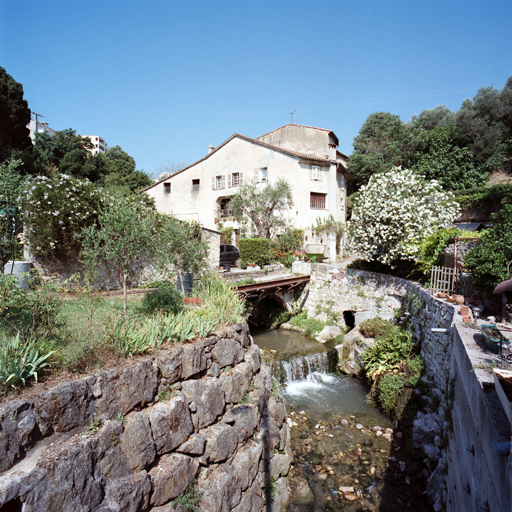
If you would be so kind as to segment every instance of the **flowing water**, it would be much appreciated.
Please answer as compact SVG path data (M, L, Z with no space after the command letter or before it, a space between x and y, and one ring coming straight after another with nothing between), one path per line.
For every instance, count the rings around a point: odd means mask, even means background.
M336 354L334 347L322 344L313 339L293 331L274 330L253 334L255 343L272 356L272 373L283 385L283 394L286 400L294 460L289 476L292 499L287 512L346 511L360 512L371 511L425 512L431 510L424 494L427 474L422 472L422 466L408 456L404 447L406 440L395 430L389 418L367 402L368 387L361 380L335 374Z

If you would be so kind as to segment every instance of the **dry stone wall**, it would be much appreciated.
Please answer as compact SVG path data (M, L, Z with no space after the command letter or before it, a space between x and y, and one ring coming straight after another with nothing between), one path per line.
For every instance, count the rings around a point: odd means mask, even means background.
M171 501L184 493L191 482L203 493L200 505L205 512L223 511L250 512L263 510L268 497L267 510L281 510L288 497L287 476L292 457L284 400L272 393L272 376L269 368L261 363L259 348L253 344L246 324L238 324L195 343L175 347L162 354L135 362L123 369L107 370L91 376L61 384L30 399L17 400L0 405L0 510L103 512L172 511ZM272 487L274 496L273 501L266 490Z
M421 342L421 354L436 385L442 392L447 389L450 365L447 355L451 339L449 333L432 332L433 328L449 329L453 322L457 309L446 303L430 295L420 284L397 277L322 264L312 264L309 295L307 303L308 316L314 316L324 320L335 319L339 325L346 325L348 320L353 319L356 326L365 320L377 316L392 320L397 313L401 318L401 324L415 335Z

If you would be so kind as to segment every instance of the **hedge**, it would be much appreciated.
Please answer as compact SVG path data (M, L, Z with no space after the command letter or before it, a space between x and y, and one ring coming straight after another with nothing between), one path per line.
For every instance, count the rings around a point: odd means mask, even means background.
M239 241L239 248L240 258L247 264L253 263L262 266L270 263L270 240L265 238L253 238L251 239L243 239Z

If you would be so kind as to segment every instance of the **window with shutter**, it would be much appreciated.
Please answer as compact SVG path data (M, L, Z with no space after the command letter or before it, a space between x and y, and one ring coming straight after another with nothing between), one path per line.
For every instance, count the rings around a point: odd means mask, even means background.
M326 209L326 195L328 194L321 193L317 193L311 192L310 195L310 208L313 209Z
M170 194L171 192L171 183L164 183L164 193L166 194Z
M261 171L261 181L263 182L267 182L267 168L263 168L259 171Z
M192 192L199 192L200 184L200 180L198 179L193 179L192 182Z
M317 166L312 166L312 170L311 179L315 180L319 180L320 178L320 168Z

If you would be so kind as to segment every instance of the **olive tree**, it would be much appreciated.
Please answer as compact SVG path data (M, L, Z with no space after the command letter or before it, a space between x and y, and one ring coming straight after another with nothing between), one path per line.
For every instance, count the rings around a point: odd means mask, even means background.
M279 229L286 227L286 222L280 213L293 207L292 189L290 184L285 179L278 179L273 185L268 183L261 189L252 181L245 182L240 188L237 194L231 199L229 206L232 210L233 216L238 223L242 231L258 238L269 238Z
M129 276L137 272L135 265L143 258L151 255L154 247L155 217L154 211L140 203L136 205L122 196L110 196L110 200L105 202L103 208L99 213L97 223L83 229L81 235L82 246L81 255L81 260L90 276L95 276L102 264L110 274L119 278L123 288L123 308L125 319L127 315L127 283Z

